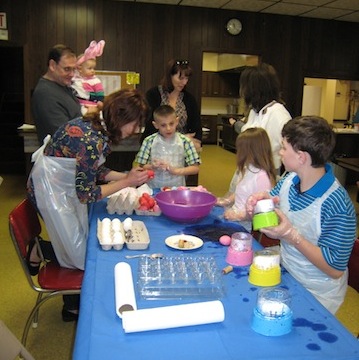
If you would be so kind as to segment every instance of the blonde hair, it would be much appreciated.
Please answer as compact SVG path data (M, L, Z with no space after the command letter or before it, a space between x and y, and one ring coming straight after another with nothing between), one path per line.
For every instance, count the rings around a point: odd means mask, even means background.
M251 165L266 172L273 186L276 181L276 170L274 165L272 151L270 141L266 131L262 128L250 128L239 134L236 140L236 155L238 172L242 179L248 167Z

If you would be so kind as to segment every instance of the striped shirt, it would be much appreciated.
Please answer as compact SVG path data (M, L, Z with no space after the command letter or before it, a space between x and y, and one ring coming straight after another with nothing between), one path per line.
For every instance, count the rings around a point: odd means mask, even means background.
M346 190L340 185L329 194L325 194L329 197L323 203L319 212L314 214L312 219L320 219L321 229L321 233L317 244L321 249L324 258L329 265L338 270L343 271L346 269L356 235L356 216L354 207L350 198ZM295 176L290 187L288 197L289 199L290 211L293 212L307 208L316 199L324 195L328 190L335 180L330 164L325 166L326 173L312 188L302 194L299 190L299 186L300 180L298 176ZM269 193L273 196L279 195L281 188L286 177L279 181L277 185ZM299 234L302 230L298 227Z

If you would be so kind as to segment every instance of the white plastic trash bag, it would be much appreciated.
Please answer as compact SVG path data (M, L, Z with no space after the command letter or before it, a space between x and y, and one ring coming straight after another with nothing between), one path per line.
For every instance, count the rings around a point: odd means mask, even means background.
M47 230L59 264L64 267L73 268L84 269L86 248L88 232L88 210L86 204L81 204L77 196L75 187L76 159L72 158L64 158L45 156L42 154L47 143L50 139L49 134L44 141L44 145L34 153L32 159L35 163L32 170L31 175L33 181L37 206L41 214L46 225Z

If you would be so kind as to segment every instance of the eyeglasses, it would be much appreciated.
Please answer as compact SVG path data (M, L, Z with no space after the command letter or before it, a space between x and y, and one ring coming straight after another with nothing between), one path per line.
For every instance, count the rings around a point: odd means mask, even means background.
M75 72L76 68L77 67L64 67L57 63L58 66L66 73L70 73Z
M187 60L176 60L175 63L175 65L188 65L189 63L189 61Z

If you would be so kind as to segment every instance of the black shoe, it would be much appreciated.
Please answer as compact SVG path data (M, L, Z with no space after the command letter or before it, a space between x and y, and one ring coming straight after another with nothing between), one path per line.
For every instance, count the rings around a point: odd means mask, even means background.
M26 259L27 266L31 276L34 276L38 274L40 268L41 262L42 261L36 262L34 262L30 261L31 251L32 253L33 248L36 244L36 242L33 238L29 243Z
M78 313L74 313L64 308L62 310L62 319L64 322L68 322L77 321L79 316L79 314Z

